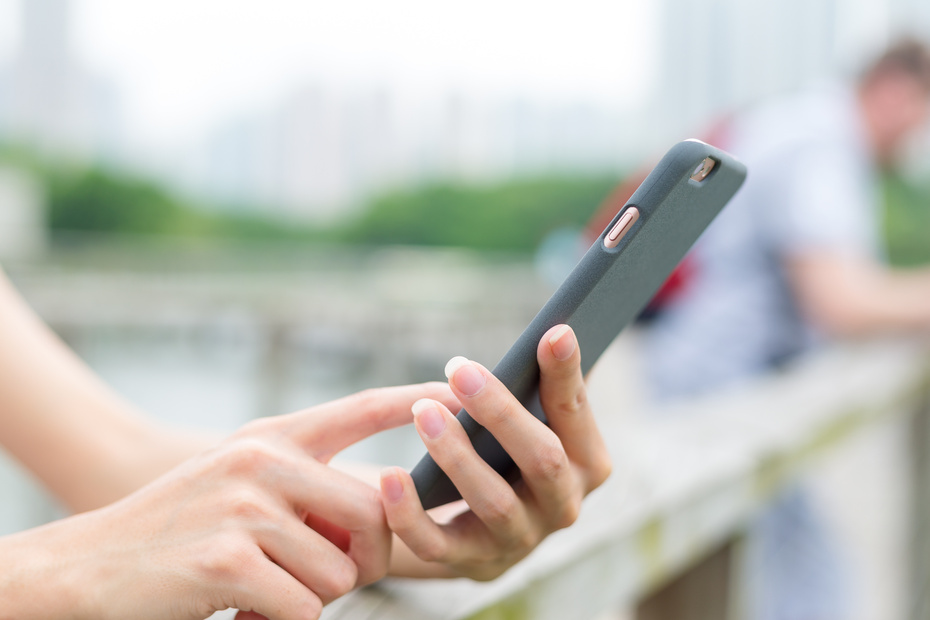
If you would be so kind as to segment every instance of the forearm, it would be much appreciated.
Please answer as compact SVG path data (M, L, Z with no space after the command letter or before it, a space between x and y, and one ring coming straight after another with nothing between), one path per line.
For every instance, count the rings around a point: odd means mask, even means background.
M144 484L198 450L205 442L183 438L153 424L109 388L41 322L16 293L0 272L0 382L0 443L73 510L85 510L109 503Z
M0 569L0 620L22 620L56 618L77 618L88 617L81 605L87 605L94 597L85 581L89 571L85 549L81 548L81 540L89 538L80 529L84 514L13 535L0 538L0 555L3 559L3 565Z
M419 397L440 397L449 390L437 383L371 391L293 414L257 420L117 502L0 541L0 602L0 618L113 618L197 620L230 607L271 618L318 618L322 605L384 576L389 561L390 537L378 493L368 485L325 465L325 459L362 438L408 421L411 404Z
M842 335L868 334L880 332L930 329L930 269L894 270L863 260L827 253L811 253L788 261L788 275L801 309L813 323L826 331Z
M877 328L900 329L930 329L930 270L926 269L885 271L877 276L874 295L869 295L867 300L862 301L869 314L866 327L870 324Z

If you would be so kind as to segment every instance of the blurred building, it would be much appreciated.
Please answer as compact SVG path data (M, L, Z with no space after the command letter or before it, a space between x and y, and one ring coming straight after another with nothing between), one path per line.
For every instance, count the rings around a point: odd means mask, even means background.
M118 133L118 100L114 89L104 81L89 74L78 65L72 47L72 9L70 0L29 0L20 3L21 22L20 46L8 67L0 69L0 140L25 144L44 152L89 159L111 154L115 150Z
M286 214L319 219L333 218L372 195L393 186L413 185L438 179L469 182L484 182L511 176L574 171L594 172L617 169L630 142L624 139L623 115L607 107L590 104L553 104L525 99L487 100L456 93L409 101L386 87L352 87L315 83L300 87L270 110L227 122L210 133L197 150L192 164L186 164L188 186L197 192L229 203L276 205Z
M708 0L696 3L679 0L666 0L662 3L661 78L649 123L661 133L676 137L699 128L740 107L769 96L803 87L813 81L848 76L887 44L895 35L908 34L930 38L930 3L925 0L785 0L775 3L745 2L741 0Z
M334 217L367 197L393 185L408 185L436 179L481 182L517 175L615 171L637 163L682 138L701 133L711 123L734 110L768 96L804 86L813 81L847 75L898 32L930 36L930 4L924 0L784 0L778 3L747 3L742 0L709 0L700 3L664 0L657 35L660 73L647 105L637 109L620 109L594 102L555 102L514 96L489 99L463 93L436 93L434 98L408 102L387 88L349 89L321 83L295 91L274 110L222 126L206 141L193 185L206 194L282 206L287 213L312 217ZM617 62L641 62L636 58L617 58Z
M616 64L644 62L658 54L658 71L642 106L630 109L565 93L556 101L513 92L490 97L464 91L409 95L391 84L341 84L309 78L265 109L218 121L166 155L129 153L141 168L184 190L214 202L247 209L260 206L281 215L318 219L333 219L388 188L439 179L480 182L515 176L581 172L590 174L623 169L663 150L674 141L698 133L717 117L760 98L819 79L849 72L900 30L930 37L930 3L925 0L786 0L776 3L756 3L739 0L662 0L653 45L639 57L617 57ZM16 141L85 158L112 158L120 152L120 113L115 90L79 66L72 43L72 3L68 0L20 0L21 45L8 67L0 67L0 141Z
M325 219L336 215L366 189L383 184L390 173L393 139L391 101L386 91L374 89L347 92L317 85L306 85L278 103L273 110L225 122L211 131L194 150L185 183L192 189L213 199L235 205L270 205L289 215Z

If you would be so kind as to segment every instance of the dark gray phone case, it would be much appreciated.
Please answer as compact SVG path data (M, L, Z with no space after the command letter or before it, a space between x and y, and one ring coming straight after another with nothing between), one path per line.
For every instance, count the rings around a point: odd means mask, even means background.
M538 343L547 330L561 322L573 327L580 347L582 372L586 373L623 328L641 312L707 226L741 186L746 174L745 166L723 151L696 140L688 140L677 144L664 156L493 370L494 375L540 420L547 421L539 400L538 388L540 371L536 356ZM427 509L459 499L460 493L427 453L411 472L421 503ZM463 408L457 415L478 454L499 473L511 482L519 478L519 470L491 433L474 421ZM633 204L640 210L640 217L615 248L605 249L604 239L625 209ZM701 183L691 179L692 173L709 156L717 163Z

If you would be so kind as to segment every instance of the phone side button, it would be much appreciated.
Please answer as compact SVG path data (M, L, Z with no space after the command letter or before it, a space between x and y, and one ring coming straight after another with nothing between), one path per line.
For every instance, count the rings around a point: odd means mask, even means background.
M617 222L610 230L604 240L604 247L608 249L616 247L622 239L639 218L639 210L634 206L629 206L623 213Z

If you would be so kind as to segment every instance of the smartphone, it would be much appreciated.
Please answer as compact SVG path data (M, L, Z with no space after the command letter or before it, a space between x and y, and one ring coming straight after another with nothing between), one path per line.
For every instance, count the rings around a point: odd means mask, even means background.
M538 343L547 330L564 322L573 328L580 346L582 371L586 374L622 329L636 318L704 230L740 187L746 175L745 166L723 151L696 140L687 140L677 144L663 157L492 371L534 416L546 422L538 392L540 372L536 356ZM449 503L462 496L427 452L411 472L420 500L426 509ZM519 470L490 432L475 422L463 408L457 415L478 454L500 474L511 482L519 478Z

